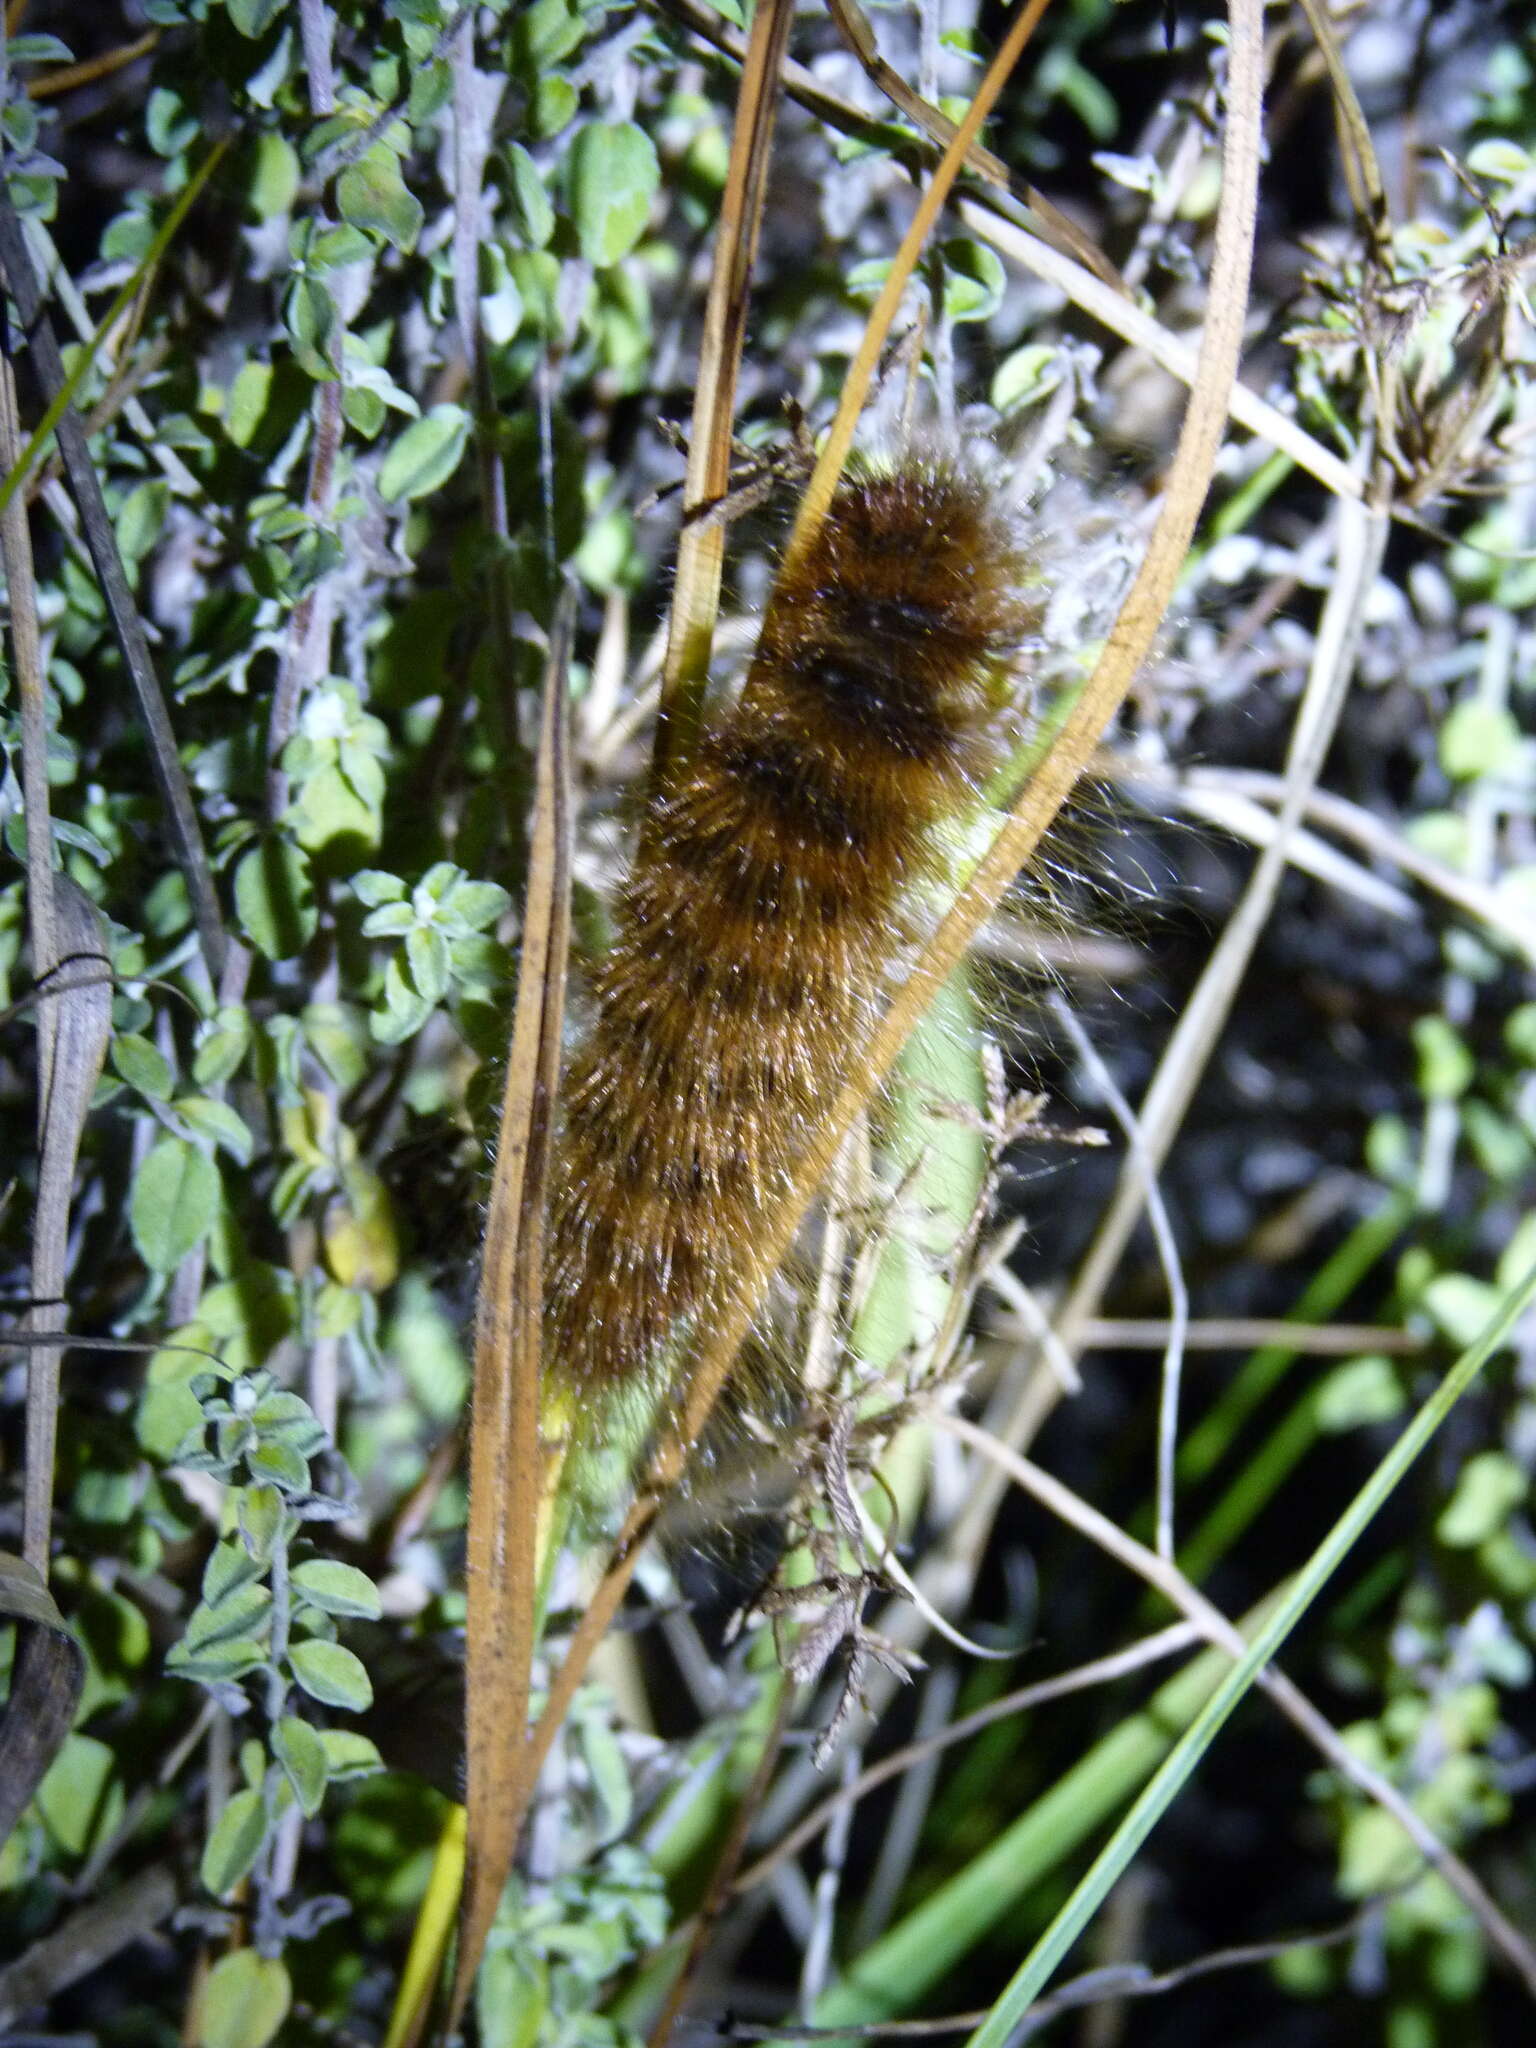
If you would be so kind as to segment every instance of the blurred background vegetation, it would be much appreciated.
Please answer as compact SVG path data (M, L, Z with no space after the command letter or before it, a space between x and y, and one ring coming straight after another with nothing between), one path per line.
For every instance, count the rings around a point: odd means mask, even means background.
M380 2042L459 1767L467 1335L517 946L537 695L559 592L573 590L577 968L598 951L649 748L680 481L743 30L734 1L9 0L0 248L17 393L2 448L8 605L0 920L0 1251L16 1347L5 1354L0 1596L13 1688L1 1754L0 2025L15 2042ZM1269 7L1265 168L1243 379L1298 436L1234 425L1174 610L1046 886L1011 906L983 947L1004 1084L1048 1097L1025 1142L908 1204L853 1350L906 1387L955 1298L945 1384L1125 1532L1152 1541L1160 1391L1181 1354L1177 1565L1235 1618L1284 1581L1536 1254L1535 406L1531 389L1536 37L1524 7L1473 0ZM836 1710L840 1661L789 1701L765 1626L730 1636L794 1522L784 1485L725 1465L680 1505L561 1736L493 1942L473 2024L497 2048L629 2042L655 2023L701 1899L713 1909L677 2039L984 2010L1212 1679L1145 1661L920 1756L770 1861L815 1803L887 1754L1023 1688L1144 1643L1173 1613L1114 1558L940 1434L906 1432L886 1458L902 1564L994 1659L978 1661L871 1580L870 1621L923 1661L903 1688L876 1658L819 1774L810 1752ZM1040 2028L1053 2042L1480 2048L1527 2038L1536 1983L1536 1534L1536 1347L1523 1324L1358 1549L1286 1659L1331 1742L1250 1701L1115 1891L1072 1966L1107 1971ZM1037 465L1051 659L1067 670L1101 634L1140 550L1182 410L1182 385L1017 256L1022 222L1175 337L1204 319L1227 49L1214 7L1055 0L985 135L1016 196L973 182L922 267L923 407ZM765 459L787 448L786 401L824 427L930 150L818 6L795 19L736 416ZM973 0L907 0L868 11L881 57L917 93L956 113L1004 19ZM729 530L721 675L737 672L795 500L789 483ZM884 1125L885 1189L907 1194L947 1142L901 1112ZM929 1095L981 1102L971 1023L935 1028ZM1007 1270L945 1260L994 1166L987 1232L1013 1225ZM1458 1857L1488 1909L1427 1862L1382 1784ZM1393 514L1364 558L1340 464ZM33 1797L22 1719L59 1742ZM583 1597L573 1562L552 1625ZM1233 986L1209 1012L1213 954Z

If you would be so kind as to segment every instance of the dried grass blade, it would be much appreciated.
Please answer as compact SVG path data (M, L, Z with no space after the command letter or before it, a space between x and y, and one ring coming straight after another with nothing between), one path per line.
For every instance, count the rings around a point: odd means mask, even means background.
M83 1648L67 1626L36 1569L19 1558L0 1551L0 1620L16 1625L15 1663L8 1700L0 1719L0 1841L4 1843L70 1731L85 1678L86 1662Z
M113 994L110 957L99 914L87 894L64 873L51 875L56 952L38 992L38 1111L40 1163L34 1216L30 1282L35 1304L27 1317L30 1332L63 1330L70 1210L79 1148L94 1091L110 1044ZM24 1509L24 1551L30 1564L47 1577L58 1412L64 1347L35 1349L28 1367Z
M0 509L0 554L3 558L20 717L27 862L27 901L34 980L40 1004L38 1020L37 1123L40 1160L32 1236L30 1332L47 1333L63 1327L70 1201L78 1148L94 1087L105 1058L111 1027L111 966L96 909L78 886L55 870L48 787L46 694L30 536L24 501L14 494ZM47 1580L62 1349L41 1345L30 1356L27 1386L23 1546L27 1563ZM15 467L19 428L10 363L0 359L0 467Z
M1368 125L1344 60L1334 20L1321 0L1300 0L1301 9L1307 20L1331 84L1342 165L1352 201L1365 233L1380 251L1390 242L1391 224L1384 183Z
M705 310L684 492L684 523L679 541L652 770L653 786L660 787L674 762L686 758L696 734L709 667L722 573L725 534L724 523L699 519L698 512L723 497L728 489L736 385L745 337L749 286L759 235L784 59L795 0L764 0L755 13L741 81L720 222Z
M534 1642L537 1527L545 1486L538 1431L541 1340L543 1207L558 1079L569 931L570 807L565 695L573 608L567 596L556 624L545 679L519 978L477 1312L466 1577L468 1600L466 1687L466 1868L450 2026L463 2009L513 1859L524 1806L526 1713Z
M791 561L805 550L821 526L848 457L856 424L899 303L932 228L985 121L1050 0L1028 0L1015 17L919 203L871 313L860 346L844 382L838 409L801 504L786 556Z

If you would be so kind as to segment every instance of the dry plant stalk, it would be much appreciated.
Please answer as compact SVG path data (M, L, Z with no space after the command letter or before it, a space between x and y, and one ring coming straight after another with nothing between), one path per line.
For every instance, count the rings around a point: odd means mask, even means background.
M463 2009L511 1865L522 1820L523 1751L534 1640L537 1534L546 1488L538 1429L542 1326L543 1209L558 1077L569 930L570 878L570 796L565 699L572 610L567 600L557 620L545 676L519 977L477 1313L467 1561L466 1716L466 1867L449 2029Z
M793 0L766 0L756 9L740 85L729 161L700 344L698 377L684 484L684 522L677 549L676 573L651 770L652 789L662 788L674 765L691 753L707 681L723 565L725 525L697 516L726 493L729 483L735 392L746 328L749 289L760 230L780 91L780 76L794 10Z

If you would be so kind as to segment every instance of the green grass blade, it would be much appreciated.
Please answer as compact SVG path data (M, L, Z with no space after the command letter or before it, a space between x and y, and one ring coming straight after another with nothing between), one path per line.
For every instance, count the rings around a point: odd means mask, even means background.
M1299 1573L1283 1592L1274 1610L1195 1717L994 2006L987 2020L972 2036L967 2048L1001 2048L1203 1757L1219 1731L1376 1515L1490 1356L1506 1343L1520 1317L1536 1298L1535 1269L1506 1296L1502 1308L1479 1339L1460 1356Z

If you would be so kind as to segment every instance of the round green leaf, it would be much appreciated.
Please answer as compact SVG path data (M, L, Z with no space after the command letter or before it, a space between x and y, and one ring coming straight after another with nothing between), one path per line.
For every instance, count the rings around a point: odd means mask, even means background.
M1002 261L987 245L955 237L942 246L947 273L944 286L945 306L951 320L961 322L988 319L1001 303L1006 280Z
M1460 1473L1454 1493L1435 1526L1439 1541L1453 1548L1474 1548L1496 1533L1525 1498L1527 1484L1524 1472L1505 1452L1490 1450L1471 1457Z
M1518 766L1522 745L1519 725L1507 708L1472 700L1457 705L1447 716L1440 729L1438 744L1441 764L1448 776L1458 780L1471 780L1493 772L1511 771Z
M434 1004L441 1000L448 988L450 965L448 944L442 933L431 926L415 926L406 935L406 950L412 980L423 1001Z
M377 1618L381 1612L379 1596L371 1578L360 1569L333 1559L311 1559L297 1565L290 1576L294 1589L313 1605L332 1615Z
M630 251L644 231L659 182L659 165L654 145L641 128L628 122L612 125L593 123L583 127L572 143L568 159L568 187L570 207L583 257L598 268L613 264Z
M135 1434L140 1447L151 1459L168 1464L191 1435L201 1433L203 1422L201 1405L187 1385L149 1386L140 1400L135 1423Z
M235 903L244 930L264 956L272 960L288 958L300 952L316 930L317 916L307 859L301 849L284 837L272 836L243 857L235 874Z
M203 1886L215 1895L223 1895L249 1873L262 1849L269 1825L269 1814L261 1791L246 1789L233 1794L222 1810L205 1846L201 1866Z
M68 1735L37 1788L36 1805L50 1834L67 1854L84 1855L116 1825L122 1811L123 1797L112 1750L96 1738L76 1733Z
M324 1704L360 1712L371 1704L373 1696L371 1682L361 1660L344 1646L318 1639L307 1639L292 1644L289 1655L294 1678L303 1690Z
M200 2003L198 2048L267 2048L287 2016L291 2002L291 1988L287 1969L280 1959L266 1957L247 1947L220 1957L209 1974Z
M413 500L436 489L452 475L462 456L468 435L469 417L463 408L446 402L432 407L423 417L412 422L393 443L379 470L380 493L388 500Z
M185 1139L167 1137L159 1141L144 1159L135 1175L128 1216L134 1242L143 1260L154 1272L169 1273L205 1237L213 1222L221 1194L218 1172L209 1156Z
M1343 1363L1322 1380L1315 1397L1315 1415L1319 1428L1332 1434L1394 1419L1405 1406L1405 1394L1389 1357L1372 1353Z

